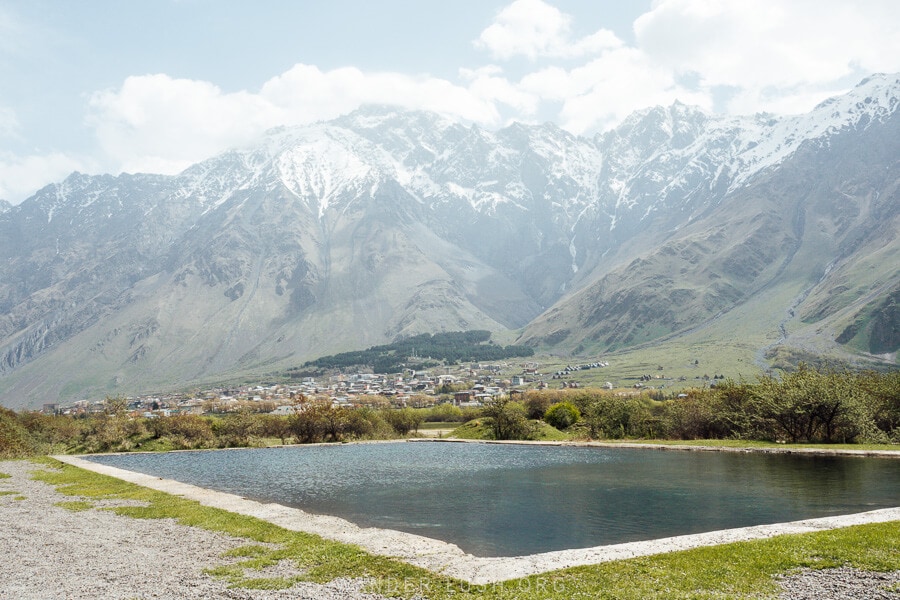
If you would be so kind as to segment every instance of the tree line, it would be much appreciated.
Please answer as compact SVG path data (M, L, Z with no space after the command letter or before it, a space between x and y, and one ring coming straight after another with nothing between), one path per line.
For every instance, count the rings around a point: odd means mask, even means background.
M900 443L900 371L886 373L833 371L804 367L780 377L764 376L753 382L724 380L714 388L689 390L681 397L661 399L648 393L619 393L596 389L536 390L495 399L482 408L461 408L446 402L427 409L390 408L387 398L370 400L370 406L354 408L334 405L328 400L305 399L291 415L252 413L249 405L234 413L209 415L183 414L153 418L135 416L128 412L123 398L108 398L100 413L80 416L48 415L36 412L16 412L0 407L0 459L40 454L214 448L397 438L417 432L425 421L445 422L452 426L473 420L483 421L495 439L529 439L537 435L540 420L577 439L729 439L800 443Z
M107 398L100 413L85 415L50 415L37 412L16 412L0 407L0 459L52 453L85 453L252 447L293 443L335 442L400 438L416 432L424 421L437 421L457 424L480 416L480 411L443 404L427 409L334 406L329 400L309 399L299 404L294 414L282 415L254 412L247 406L233 413L200 415L185 413L156 417L135 416L127 411L124 398ZM389 406L386 398L382 406Z
M713 388L689 390L680 397L659 400L652 393L626 394L590 389L528 391L519 402L500 398L487 408L488 417L504 425L494 434L528 436L528 428L523 424L530 419L559 420L559 416L549 411L562 404L571 406L578 415L567 409L565 419L575 419L564 427L576 436L591 439L731 439L797 443L900 443L900 370L887 373L841 371L801 367L780 377L769 375L752 382L725 380Z
M365 350L349 352L322 357L304 364L302 368L335 369L344 369L363 366L372 368L375 373L395 373L412 366L432 366L440 364L456 364L460 362L488 362L511 358L533 356L534 350L526 346L512 345L502 346L490 342L491 332L484 330L433 334L423 334L404 339L390 344L371 347ZM418 360L409 361L411 357L418 357Z

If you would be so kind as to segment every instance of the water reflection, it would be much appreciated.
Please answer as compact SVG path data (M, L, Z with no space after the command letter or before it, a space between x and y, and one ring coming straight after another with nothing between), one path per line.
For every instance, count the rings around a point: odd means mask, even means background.
M853 512L900 505L900 465L893 460L813 456L652 451L648 450L426 443L399 443L90 457L98 462L264 500L291 505L313 512L337 515L361 525L397 529L449 541L478 556L507 556L600 545Z

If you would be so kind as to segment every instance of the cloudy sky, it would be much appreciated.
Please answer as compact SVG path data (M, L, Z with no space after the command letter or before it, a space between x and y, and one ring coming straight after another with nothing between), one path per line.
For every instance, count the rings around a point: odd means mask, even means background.
M680 100L717 113L742 114L766 111L782 114L808 111L823 98L844 92L869 73L900 71L900 3L896 0L519 0L261 0L254 2L231 0L1 0L0 5L0 198L16 203L74 170L90 173L148 172L173 173L227 148L249 142L272 126L328 120L366 103L386 103L436 111L492 129L514 120L533 122L553 121L576 134L591 134L608 129L636 109Z

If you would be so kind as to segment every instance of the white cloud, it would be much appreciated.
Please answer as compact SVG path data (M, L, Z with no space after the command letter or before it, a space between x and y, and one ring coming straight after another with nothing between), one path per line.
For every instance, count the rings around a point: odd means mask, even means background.
M482 31L475 45L489 51L495 59L506 60L521 55L533 60L539 57L572 58L599 53L604 50L622 45L621 40L611 31L602 28L592 35L579 39L572 39L571 27L572 17L541 0L516 0L497 14L492 24Z
M4 199L13 203L17 203L51 182L61 180L74 171L79 170L85 170L84 162L60 153L52 153L47 155L31 155L22 157L12 156L0 156L0 199Z
M259 96L283 111L289 123L306 123L337 117L365 104L390 104L412 109L425 109L480 123L492 123L497 121L498 113L493 105L462 87L443 79L425 76L413 76L390 72L367 73L352 67L342 68L324 72L314 66L299 64L282 74L264 83Z
M658 0L650 11L639 17L634 24L638 47L655 63L676 73L697 75L701 89L708 90L724 85L736 89L735 102L727 107L730 112L785 109L808 110L813 99L820 99L847 86L837 83L848 77L860 77L873 71L900 71L900 37L896 34L900 21L900 4L892 0L791 0L759 0L752 2L738 0Z
M563 127L580 134L612 127L635 110L676 100L733 114L748 114L756 112L795 113L807 111L829 96L843 93L850 85L874 71L900 72L900 3L893 0L755 0L658 0L634 22L635 44L628 46L601 29L597 35L578 40L571 35L572 17L541 0L517 0L501 10L475 43L497 60L509 60L517 56L542 60L542 66L511 83L495 72L490 79L491 88L506 90L508 99L517 91L529 98L525 117L550 104L558 105L554 117ZM552 58L568 60L553 65Z
M675 101L741 114L759 111L802 112L871 71L900 71L900 36L895 35L900 18L900 3L893 0L756 0L658 0L634 22L635 44L627 45L599 24L595 34L579 37L573 34L573 17L542 0L515 0L500 11L475 43L498 63L523 56L541 63L513 79L497 63L459 69L458 81L392 72L366 72L352 66L324 71L312 64L299 64L265 82L258 91L224 92L212 83L154 75L128 77L119 88L97 92L91 97L88 121L100 145L105 169L173 173L229 147L246 143L273 126L302 124L335 118L364 104L377 103L434 111L493 128L512 119L527 121L550 118L574 133L587 134L613 127L634 110ZM0 189L10 191L13 171L29 182L29 172L66 173L77 162L60 155L0 162ZM15 133L17 125L14 112L0 110L0 135Z
M298 64L286 72L267 81L258 93L242 92L226 93L209 82L172 78L163 74L128 77L120 88L96 93L90 99L91 113L88 120L113 170L136 172L177 173L192 164L230 147L248 142L273 126L303 124L334 118L367 103L380 103L433 111L484 124L496 124L500 118L493 102L506 94L515 102L513 90L484 90L486 98L445 80L427 77L413 77L396 73L365 73L353 67L324 72L313 66Z
M623 48L608 52L584 65L567 71L556 68L548 69L529 75L522 79L521 86L544 98L562 102L558 117L561 126L576 133L587 133L612 127L638 108L657 105L668 105L676 100L710 109L712 104L706 94L694 92L679 86L671 72L650 62L644 54L633 48Z
M116 162L119 170L131 172L143 171L163 173L175 173L195 162L231 146L248 141L265 129L279 123L283 117L275 107L257 96L244 92L226 94L208 82L171 78L165 75L127 77L121 88L96 93L90 98L91 114L88 119L104 152Z
M515 84L504 77L501 68L495 65L491 65L478 69L460 69L460 76L463 80L468 82L468 90L475 96L496 105L500 104L514 109L520 119L526 119L532 116L537 112L540 98L529 90Z

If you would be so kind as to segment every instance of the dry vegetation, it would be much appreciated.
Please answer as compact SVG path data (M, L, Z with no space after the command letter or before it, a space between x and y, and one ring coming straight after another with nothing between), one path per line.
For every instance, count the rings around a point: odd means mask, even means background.
M220 415L179 414L155 418L137 417L126 411L122 399L109 398L102 413L72 417L0 409L0 457L17 457L56 452L65 453L213 448L397 438L416 433L424 421L458 424L474 421L460 436L500 439L667 439L671 440L720 439L798 443L871 443L892 444L900 442L900 371L888 373L860 373L802 368L779 378L763 377L754 382L725 380L713 389L692 390L675 398L664 398L657 392L618 393L595 389L529 391L513 400L506 395L488 403L483 409L464 409L443 403L429 409L362 407L337 407L326 401L301 402L293 415L275 415L243 411Z

